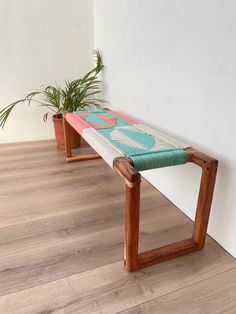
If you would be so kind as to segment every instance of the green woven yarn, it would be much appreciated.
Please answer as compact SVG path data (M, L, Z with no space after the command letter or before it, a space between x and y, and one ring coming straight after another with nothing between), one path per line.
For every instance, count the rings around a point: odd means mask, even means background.
M141 155L133 156L129 157L134 161L134 166L138 171L142 171L151 169L164 167L177 165L184 164L187 162L187 155L185 151L181 149L173 149L175 150L171 150L165 151L152 153Z

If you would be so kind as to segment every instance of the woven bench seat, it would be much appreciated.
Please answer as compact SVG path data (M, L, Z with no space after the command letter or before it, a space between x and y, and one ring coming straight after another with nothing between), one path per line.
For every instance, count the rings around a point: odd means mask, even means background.
M110 110L92 110L65 114L63 118L66 162L89 160L97 158L103 158L109 166L115 170L124 180L126 184L125 220L124 261L126 267L128 271L134 271L147 266L198 250L203 249L205 242L213 194L218 164L217 160L194 149L189 145L138 122L120 113ZM191 162L202 168L202 173L195 219L192 236L190 238L142 253L138 253L139 233L140 199L140 190L141 178L140 171L183 164ZM96 152L86 155L72 156L72 151L70 141L70 132L71 128L75 129Z
M187 153L183 150L191 146L157 131L124 116L117 112L111 111L94 110L85 112L69 113L66 115L66 119L70 124L97 152L112 168L115 157L122 157L131 158L135 167L138 171L182 164L187 163Z

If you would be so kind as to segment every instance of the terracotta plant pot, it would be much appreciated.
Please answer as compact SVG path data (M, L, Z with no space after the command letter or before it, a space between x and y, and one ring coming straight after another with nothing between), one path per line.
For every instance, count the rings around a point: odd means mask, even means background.
M57 148L62 149L64 149L65 145L64 144L63 123L63 122L62 118L57 118L54 114L53 119L55 135L56 140ZM81 140L81 136L72 128L70 128L70 140L72 148L76 148L80 146Z

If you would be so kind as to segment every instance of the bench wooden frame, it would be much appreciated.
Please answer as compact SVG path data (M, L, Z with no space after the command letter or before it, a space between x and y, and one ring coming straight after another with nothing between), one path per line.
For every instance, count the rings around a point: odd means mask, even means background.
M179 256L199 250L203 249L205 242L210 212L214 189L218 163L217 160L191 148L185 150L188 155L188 162L192 162L202 168L202 172L199 193L194 224L192 237L187 239L145 252L138 253L139 231L140 201L140 192L141 176L139 172L133 167L133 163L131 159L120 157L114 159L113 167L122 177L126 184L125 224L124 257L125 266L128 271L135 271L144 267L170 259ZM70 142L69 134L70 124L63 118L64 133L65 141L65 153L67 162L87 160L100 158L99 154L91 154L73 157Z

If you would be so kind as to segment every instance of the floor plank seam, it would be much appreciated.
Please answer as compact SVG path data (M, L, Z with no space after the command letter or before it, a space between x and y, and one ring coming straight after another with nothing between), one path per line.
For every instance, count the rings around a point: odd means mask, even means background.
M236 260L208 235L206 248L203 252L195 253L128 274L123 265L124 201L124 185L120 178L101 160L70 164L65 163L63 151L55 149L55 143L51 140L0 147L3 151L1 173L3 188L0 194L1 221L0 226L0 313L25 314L62 313L109 313L113 314L138 313L191 313L193 306L198 310L206 309L206 313L223 313L225 309L230 309L233 314L236 307ZM142 190L139 253L183 239L192 233L192 220L144 179L142 183ZM90 148L84 143L80 152L91 152Z
M82 271L71 275L69 276L62 277L55 280L53 280L37 285L26 288L27 289L20 290L2 295L0 297L0 301L1 299L1 298L12 295L25 291L38 287L42 287L49 284L58 282L58 281L71 278L72 277L79 275L83 275L90 272L94 270L96 270L105 266L108 266L119 262L123 262L121 260L117 260L111 263L100 265L99 267L95 267L90 269L85 270L87 271Z
M115 312L111 314L121 314L128 310L130 310L137 307L138 306L145 304L151 301L156 301L162 298L172 294L190 287L205 281L209 280L218 276L231 271L235 269L236 269L236 264L235 266L229 269L218 273L214 275L201 280L197 281L193 283L177 289L170 292L169 292L157 297L158 298L152 298L144 302L139 303L134 306L129 307L121 311Z

